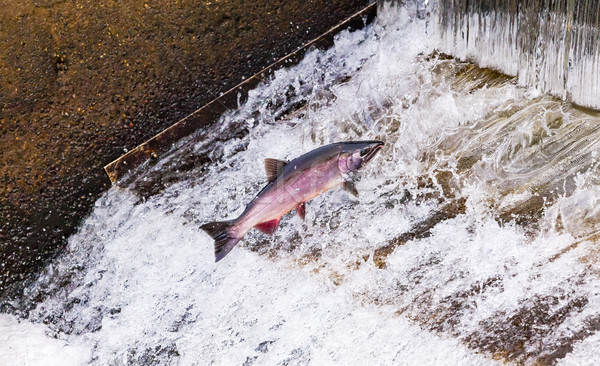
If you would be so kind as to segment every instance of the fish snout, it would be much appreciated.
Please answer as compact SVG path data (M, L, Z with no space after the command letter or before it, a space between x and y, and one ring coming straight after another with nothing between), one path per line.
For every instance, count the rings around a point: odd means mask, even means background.
M380 141L371 141L373 142L369 142L369 145L360 150L360 155L362 159L362 164L363 166L372 160L383 147L384 143Z
M384 143L380 141L359 141L355 142L347 142L345 148L345 152L341 154L338 161L338 165L342 173L356 172L362 168L373 159L382 148Z

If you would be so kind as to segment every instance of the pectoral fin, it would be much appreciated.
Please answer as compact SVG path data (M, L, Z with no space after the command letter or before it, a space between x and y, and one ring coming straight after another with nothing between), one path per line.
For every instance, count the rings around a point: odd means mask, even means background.
M343 189L357 197L359 196L358 192L353 182L349 181L345 181L343 184Z
M303 220L305 220L306 207L305 202L302 202L298 204L295 209L296 214Z
M257 224L255 227L264 233L269 235L274 233L277 229L280 222L280 219L275 219L268 221Z

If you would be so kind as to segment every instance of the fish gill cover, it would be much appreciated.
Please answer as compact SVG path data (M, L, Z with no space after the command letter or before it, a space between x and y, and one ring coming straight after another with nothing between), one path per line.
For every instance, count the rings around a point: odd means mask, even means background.
M541 94L537 90L519 86L516 79L435 52L439 39L435 23L419 16L422 9L411 5L384 9L375 23L358 31L341 33L330 50L309 52L297 66L281 70L250 94L247 102L222 117L218 125L180 143L170 155L106 193L69 244L67 252L50 266L28 290L26 303L11 305L26 318L19 323L11 315L0 318L8 346L0 354L0 363L59 363L64 354L79 354L83 363L124 365L259 364L303 365L308 364L480 365L501 363L575 365L599 362L600 286L598 151L600 147L599 115ZM362 172L366 177L356 183L359 199L339 189L307 202L305 223L290 214L272 237L252 230L227 258L215 265L211 238L199 229L200 224L219 218L236 217L266 181L262 159L268 157L287 160L331 141L377 139L386 142L379 156ZM15 345L24 344L44 350L33 353Z

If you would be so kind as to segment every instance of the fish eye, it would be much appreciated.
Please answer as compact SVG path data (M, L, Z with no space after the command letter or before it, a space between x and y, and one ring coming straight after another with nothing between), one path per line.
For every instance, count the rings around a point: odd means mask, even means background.
M360 151L360 156L363 157L367 155L369 151L369 149L365 148Z

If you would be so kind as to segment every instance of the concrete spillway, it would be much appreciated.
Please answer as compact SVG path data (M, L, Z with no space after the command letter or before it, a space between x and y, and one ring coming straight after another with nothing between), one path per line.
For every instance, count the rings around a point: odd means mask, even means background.
M439 1L437 11L439 31L442 39L440 49L463 59L472 59L481 66L494 68L510 75L517 76L520 83L584 106L600 109L600 3L596 1L550 0L527 1L507 0L492 1L488 0L454 0L452 1Z

